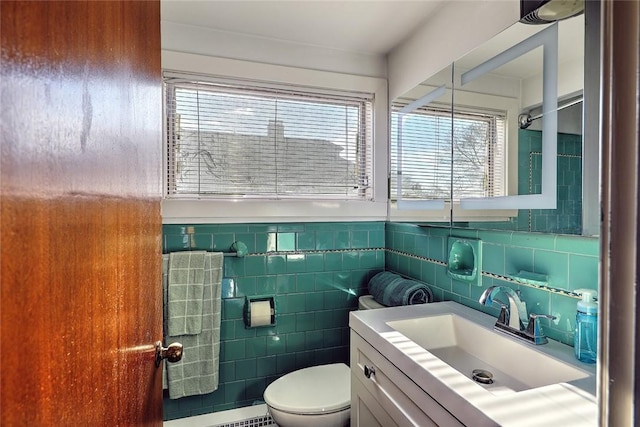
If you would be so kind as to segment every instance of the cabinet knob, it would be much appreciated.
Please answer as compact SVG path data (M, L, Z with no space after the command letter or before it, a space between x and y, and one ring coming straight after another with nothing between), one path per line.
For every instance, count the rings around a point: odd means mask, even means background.
M371 378L371 376L375 375L375 367L372 366L370 367L366 365L364 365L364 374L366 378Z

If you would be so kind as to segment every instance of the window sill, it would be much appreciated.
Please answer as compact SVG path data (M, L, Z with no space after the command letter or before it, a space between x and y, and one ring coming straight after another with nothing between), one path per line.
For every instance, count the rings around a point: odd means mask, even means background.
M391 202L389 217L389 221L408 222L440 222L448 224L450 220L451 214L448 203L445 203L445 208L437 210L398 210L395 202ZM454 206L453 217L455 222L461 222L469 221L478 222L493 222L508 221L509 219L518 215L518 211L512 209L490 210L473 210L461 209L457 202Z
M387 217L387 202L363 201L319 200L214 200L164 199L162 203L162 218L163 224L196 223L247 223L280 222L349 221L385 221Z

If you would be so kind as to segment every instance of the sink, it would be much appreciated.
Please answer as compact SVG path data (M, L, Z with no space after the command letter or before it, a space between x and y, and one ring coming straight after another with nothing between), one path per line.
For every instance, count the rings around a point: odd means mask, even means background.
M426 304L353 311L349 315L351 332L365 341L374 353L390 362L408 382L416 385L417 389L410 399L417 405L437 414L442 408L459 420L462 425L485 427L536 427L544 425L561 425L565 427L597 427L596 365L584 364L575 359L572 347L552 339L544 345L533 345L495 330L496 317L453 301L446 301ZM364 369L375 362L366 358L358 360L359 349L352 347L352 369ZM385 382L384 370L380 370L380 383L377 378L378 372L374 369L369 386L376 390ZM473 379L475 369L480 371L479 378ZM432 400L422 398L421 391ZM430 405L433 400L439 405Z
M387 321L386 325L467 377L476 381L493 394L513 393L553 384L568 382L585 378L589 376L588 372L577 368L566 362L545 354L542 350L502 334L485 325L480 325L458 314L445 314Z

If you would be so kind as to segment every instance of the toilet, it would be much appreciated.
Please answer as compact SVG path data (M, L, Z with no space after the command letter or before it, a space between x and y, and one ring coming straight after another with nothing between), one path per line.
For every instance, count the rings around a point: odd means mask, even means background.
M335 363L300 369L289 373L277 379L267 387L264 393L264 400L274 421L281 427L340 427L349 426L350 418L350 369L345 363ZM359 309L372 309L385 307L374 300L372 296L368 295L359 297Z
M264 400L274 421L281 427L340 427L349 425L350 415L350 369L345 363L336 363L300 369L292 372L281 377L269 385L264 392Z
M365 310L372 309L385 308L386 306L377 302L372 295L365 295L358 298L358 306L359 310Z

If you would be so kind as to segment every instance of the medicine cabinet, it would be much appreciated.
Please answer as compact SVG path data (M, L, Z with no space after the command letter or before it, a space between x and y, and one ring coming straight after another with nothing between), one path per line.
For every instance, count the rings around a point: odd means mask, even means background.
M583 173L598 174L597 170L583 171L583 126L582 115L584 84L585 16L579 16L546 25L515 24L392 102L391 145L391 197L396 204L398 217L423 211L436 221L447 218L453 224L466 224L475 228L492 228L572 234L582 234L582 191L598 192L598 188L583 189Z

